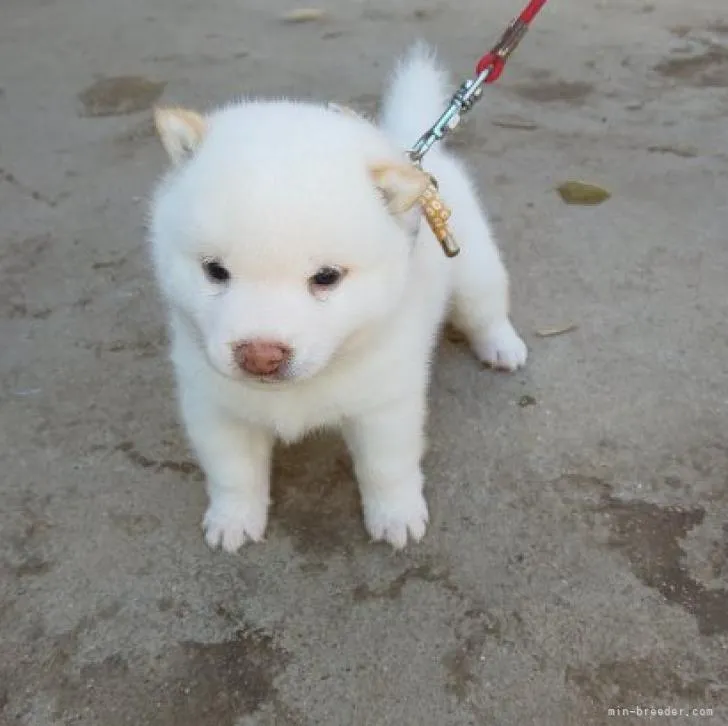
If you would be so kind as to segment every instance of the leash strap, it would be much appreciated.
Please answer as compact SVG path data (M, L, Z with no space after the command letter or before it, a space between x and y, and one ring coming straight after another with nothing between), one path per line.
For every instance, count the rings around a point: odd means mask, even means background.
M503 72L506 62L528 30L531 22L545 4L547 0L531 0L519 16L512 21L495 46L479 60L476 66L476 77L465 81L456 92L446 110L431 128L420 137L409 153L410 159L415 163L419 163L430 148L458 125L464 113L470 111L474 104L481 98L484 84L495 82Z
M512 21L495 46L479 60L476 66L476 77L465 81L456 92L446 110L431 128L423 134L409 152L409 157L415 165L420 166L423 157L435 143L441 140L458 125L462 117L482 96L484 84L495 82L503 72L506 62L528 30L531 22L548 0L530 0L519 16ZM423 212L430 228L440 244L447 257L454 257L459 253L460 249L447 224L451 212L440 196L436 180L431 176L431 182L420 199Z

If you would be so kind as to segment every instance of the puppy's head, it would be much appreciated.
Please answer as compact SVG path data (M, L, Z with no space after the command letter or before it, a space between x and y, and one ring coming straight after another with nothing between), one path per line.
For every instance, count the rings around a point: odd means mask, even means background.
M204 117L191 111L176 109L157 110L155 117L158 133L172 163L154 198L151 213L151 237L156 270L161 289L180 324L187 326L214 368L230 378L266 382L291 382L316 376L336 359L352 352L395 312L406 288L412 243L419 217L418 200L429 181L367 121L320 107L286 102L244 103Z

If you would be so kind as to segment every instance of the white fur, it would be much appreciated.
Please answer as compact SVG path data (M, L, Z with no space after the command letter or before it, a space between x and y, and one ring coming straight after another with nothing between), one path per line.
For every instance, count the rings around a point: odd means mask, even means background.
M290 442L319 427L340 426L352 454L361 493L365 523L371 536L399 548L423 536L428 518L421 467L430 361L442 323L450 310L480 359L509 370L524 364L527 350L508 319L508 279L467 172L442 147L431 150L424 166L438 179L443 196L453 209L451 227L463 250L457 258L447 259L425 223L419 224L419 208L396 217L386 209L368 171L373 164L407 162L404 152L444 109L447 81L424 45L415 47L398 67L387 95L379 127L363 119L322 106L284 101L238 103L206 115L204 140L161 181L152 204L151 241L158 281L168 309L181 414L207 480L210 503L203 524L208 545L234 551L247 541L262 540L268 520L270 455L276 437ZM284 380L270 384L247 377L234 364L232 345L255 338L285 342L294 352ZM307 280L325 264L350 269L338 287L325 295L313 295ZM224 285L207 280L201 268L201 258L220 259L233 275Z

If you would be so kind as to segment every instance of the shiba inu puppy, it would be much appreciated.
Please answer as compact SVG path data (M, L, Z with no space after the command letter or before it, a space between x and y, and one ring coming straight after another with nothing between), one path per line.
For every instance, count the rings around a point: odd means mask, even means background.
M203 115L187 109L157 109L155 116L158 133L172 163L152 197L150 239L158 284L167 308L181 416L206 478L210 504L202 522L207 544L232 552L264 537L268 515L271 453L276 438L291 442L320 427L339 427L350 449L361 495L365 526L372 537L400 548L423 537L428 519L422 468L430 363L441 327L448 318L466 334L477 357L497 368L513 370L526 363L526 347L509 320L508 276L466 169L444 148L432 148L422 170L410 164L406 151L442 112L449 98L447 79L428 48L419 44L406 55L393 74L377 123L322 105L289 101L242 101ZM422 218L419 200L428 183L432 173L452 210L451 227L463 250L458 257L447 259Z

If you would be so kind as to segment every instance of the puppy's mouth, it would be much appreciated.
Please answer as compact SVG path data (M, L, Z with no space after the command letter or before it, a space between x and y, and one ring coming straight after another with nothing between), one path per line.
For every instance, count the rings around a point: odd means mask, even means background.
M256 387L270 389L280 388L297 385L315 377L329 366L309 369L305 366L300 366L292 367L288 366L281 370L270 374L254 374L243 372L241 380L247 384L251 384Z
M266 375L251 375L249 374L245 376L245 380L252 383L259 384L264 387L279 386L284 384L293 382L295 379L290 376L278 374Z
M299 376L288 368L268 374L253 373L242 371L240 381L264 388L280 387L293 384L299 379Z

